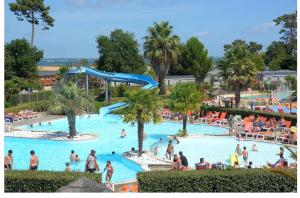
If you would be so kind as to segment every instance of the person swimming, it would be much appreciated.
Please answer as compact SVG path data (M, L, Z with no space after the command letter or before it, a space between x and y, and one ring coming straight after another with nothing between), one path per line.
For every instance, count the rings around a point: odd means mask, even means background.
M49 120L48 125L51 125L51 122Z
M80 162L80 157L79 159L78 154L76 154L75 159L76 162Z
M122 129L121 134L121 138L125 138L127 135L127 134L125 130L126 129Z
M39 126L43 125L41 124L43 123L39 122Z
M113 156L115 153L115 151L112 151Z
M258 151L256 147L256 144L253 144L252 149L252 151Z

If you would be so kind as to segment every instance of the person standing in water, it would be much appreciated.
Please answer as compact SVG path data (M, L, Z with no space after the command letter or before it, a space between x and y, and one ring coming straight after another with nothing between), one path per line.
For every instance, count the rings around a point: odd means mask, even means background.
M240 156L241 154L242 156L241 147L240 149L240 144L237 144L235 152L236 153Z
M70 163L68 162L66 162L66 165L65 172L70 172Z
M35 152L36 151L32 150L30 152L31 158L30 156L30 161L29 170L35 171L36 170L37 170L39 162L39 160L37 156L36 157Z
M105 162L107 163L105 169L103 171L104 173L106 169L107 172L106 173L106 181L109 182L110 182L113 174L114 169L113 168L110 161Z
M127 134L125 130L126 129L122 129L121 134L121 138L125 138L127 135Z
M282 147L280 147L280 149L279 153L276 154L278 155L281 156L279 155L284 155L284 148Z
M246 167L248 163L248 152L245 146L243 148L242 154L245 165Z
M7 155L5 156L4 161L4 169L7 170L12 170L13 164L13 157L12 155L13 151L11 150L9 150Z
M76 160L76 156L74 150L71 150L70 159L71 162L75 162Z
M253 144L252 149L252 151L258 151L256 145L257 144ZM249 161L249 163L250 163L250 162Z
M167 145L166 155L165 155L167 159L171 160L174 153L174 147L171 140L170 139L168 146Z
M91 172L89 173L94 173L94 172L99 170L99 166L96 159L95 155L96 151L92 149L91 152L88 157L86 163L85 168L86 166L86 171Z

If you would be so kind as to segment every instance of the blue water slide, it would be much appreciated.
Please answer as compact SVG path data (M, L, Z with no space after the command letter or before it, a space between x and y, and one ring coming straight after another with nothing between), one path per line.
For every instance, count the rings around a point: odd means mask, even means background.
M150 89L155 88L158 86L158 82L152 79L151 77L143 75L137 74L120 73L108 72L98 70L85 66L81 67L74 67L67 73L70 74L74 74L85 73L91 76L103 79L109 81L123 82L132 83L143 85L145 85L141 88L146 89ZM127 103L123 102L119 102L108 106L102 107L99 110L100 115L104 116L105 115L116 109L124 107L128 105Z

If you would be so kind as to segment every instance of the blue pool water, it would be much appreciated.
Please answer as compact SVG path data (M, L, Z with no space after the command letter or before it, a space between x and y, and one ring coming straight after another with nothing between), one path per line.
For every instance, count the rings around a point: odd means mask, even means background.
M273 97L274 98L284 99L285 98L289 96L290 95L292 94L290 93L286 93L282 92L284 93L275 93ZM256 97L263 99L267 99L270 98L270 95L268 94L260 94L258 95L257 96L255 95L252 96L255 100ZM246 95L248 96L243 96L240 98L245 99L251 99L251 96L252 95Z
M249 156L249 161L252 161L254 167L260 167L266 164L267 161L271 163L275 163L279 158L277 154L281 145L262 142L248 141L237 141L235 137L225 136L221 137L211 136L206 136L199 138L190 138L180 141L180 144L175 145L175 153L182 151L189 161L189 166L194 167L194 164L199 162L201 157L204 157L207 162L214 163L220 161L227 164L229 163L229 158L230 154L234 153L237 145L239 143L242 150L244 146L247 148ZM288 161L289 163L294 162L290 157L290 155L286 149L284 155L284 156ZM258 151L252 151L253 144L256 144ZM165 151L167 145L164 145L161 150ZM161 152L160 155L164 157L164 152ZM240 156L240 162L243 162L242 158Z
M85 141L60 141L19 138L5 137L5 153L9 149L13 149L14 161L14 169L28 169L29 161L29 154L30 150L35 150L40 160L39 170L50 170L63 171L65 167L65 163L69 161L69 154L72 149L78 154L82 161L76 164L71 164L71 170L76 170L83 171L86 159L91 149L95 149L98 161L102 170L104 169L106 160L110 160L115 170L112 180L114 182L119 182L134 179L137 172L142 171L141 167L137 164L121 156L122 153L129 150L133 147L137 148L137 127L123 122L121 116L117 115L108 115L104 117L97 115L91 115L89 119L87 116L78 117L76 124L79 133L92 133L97 135L97 139ZM208 136L197 139L188 138L175 145L175 152L182 150L188 158L191 166L198 161L201 156L212 162L221 161L225 163L228 158L230 153L234 152L236 141L233 137L212 137ZM182 123L174 122L163 122L157 125L151 124L145 124L145 131L149 136L144 142L144 149L149 150L150 146L161 138L163 138L164 144L160 151L160 155L163 156L167 145L167 135L175 134L178 130L182 128ZM249 160L253 159L254 165L261 165L265 164L266 160L274 161L278 158L274 153L279 150L279 145L275 145L264 143L256 143L260 151L256 153L249 153ZM187 129L192 134L201 134L218 135L227 133L227 129L223 128L197 124L188 124ZM43 126L35 125L31 128L30 126L22 126L23 129L40 130L53 130L68 131L67 119L59 119L52 122L50 126L46 123L42 123ZM127 138L120 138L120 134L123 127L127 132ZM249 147L254 143L252 142L245 142L240 145ZM111 155L112 150L116 152L116 155Z

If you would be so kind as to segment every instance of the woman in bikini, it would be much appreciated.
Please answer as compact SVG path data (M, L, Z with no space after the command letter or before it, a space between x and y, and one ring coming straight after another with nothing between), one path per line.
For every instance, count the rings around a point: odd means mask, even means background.
M107 161L107 163L105 169L104 168L103 172L106 170L107 171L106 176L106 181L109 181L110 183L113 174L113 170L114 171L110 161Z

